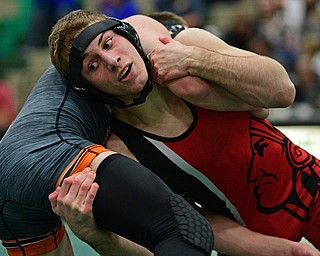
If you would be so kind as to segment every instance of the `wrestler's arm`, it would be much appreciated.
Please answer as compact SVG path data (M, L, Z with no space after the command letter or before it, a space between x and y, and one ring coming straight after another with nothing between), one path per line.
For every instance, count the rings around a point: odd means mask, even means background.
M61 189L58 189L49 196L52 207L56 213L65 218L73 231L76 235L88 243L99 253L103 255L124 255L151 256L153 254L144 248L128 240L109 232L100 230L96 227L92 213L92 204L98 188L97 184L94 182L95 172L90 172L89 168L74 176L72 176L64 180ZM304 244L269 236L254 232L221 215L201 210L202 214L208 219L215 232L215 250L228 255L265 256L273 255L304 256L320 256L319 252Z
M215 82L193 75L190 76L180 64L183 59L179 59L186 57L178 55L185 49L171 47L171 44L165 46L165 51L157 52L163 46L163 42L159 41L159 37L163 37L170 38L168 30L160 23L152 18L141 15L135 15L124 20L130 23L137 31L141 40L142 45L151 62L153 71L153 80L156 82L165 86L178 96L196 105L214 110L227 111L250 111L259 117L264 118L269 114L268 109L263 108L251 105L232 92L226 89L222 86L218 86ZM169 50L169 55L166 51Z
M213 34L201 29L189 28L179 33L174 40L169 37L159 37L165 45L155 48L150 55L150 59L154 63L157 76L157 81L167 86L181 96L198 105L201 104L205 107L211 107L212 109L221 110L225 107L230 111L234 107L241 107L246 108L245 104L237 106L237 98L250 106L261 108L280 107L286 107L292 103L295 95L295 88L283 66L276 61L268 57L262 56L230 46ZM193 76L200 77L206 80L190 83L186 76ZM225 104L222 99L226 100ZM183 79L175 80L183 77ZM221 101L217 103L217 99ZM230 97L229 102L227 97Z
M204 212L202 209L202 212L214 229L215 231L215 250L216 250L227 255L234 255L239 256L243 255L250 256L268 256L272 255L285 256L320 256L320 252L303 243L291 241L286 239L270 236L252 231L221 215L211 212Z

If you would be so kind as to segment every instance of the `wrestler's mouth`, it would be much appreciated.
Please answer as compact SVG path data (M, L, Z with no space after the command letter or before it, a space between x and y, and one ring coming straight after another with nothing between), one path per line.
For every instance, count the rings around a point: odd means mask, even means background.
M121 81L125 79L129 74L131 70L132 66L132 62L131 64L127 66L127 67L122 70L121 75L119 79L119 81Z

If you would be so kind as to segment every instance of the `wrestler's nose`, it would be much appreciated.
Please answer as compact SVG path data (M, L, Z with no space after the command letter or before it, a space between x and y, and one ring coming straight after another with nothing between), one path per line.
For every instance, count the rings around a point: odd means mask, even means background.
M120 57L118 56L105 53L104 55L103 53L102 59L102 63L111 71L112 71L119 65L120 61Z

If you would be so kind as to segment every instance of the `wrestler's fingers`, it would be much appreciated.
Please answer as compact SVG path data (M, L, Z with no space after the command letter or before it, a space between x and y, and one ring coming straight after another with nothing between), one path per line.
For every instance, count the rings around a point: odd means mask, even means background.
M96 174L93 170L86 175L86 176L79 189L76 199L77 203L81 204L85 204L86 198L87 200L88 194L90 197L90 190L93 189L93 193L94 192L94 188L92 188L92 186L94 182L96 175Z
M84 213L91 213L92 211L93 206L93 202L96 196L97 192L99 188L99 186L95 181L91 186L89 191L88 192L84 202L83 208L84 206Z
M59 194L60 190L60 187L57 187L55 191L54 191L50 194L49 194L48 198L50 202L52 210L56 213L58 212L56 212L57 210L57 198Z
M167 36L159 36L159 42L160 40L163 44L167 44L170 43L173 39L171 37Z
M58 196L58 200L62 202L63 201L67 202L68 204L76 198L80 187L86 177L88 172L90 172L91 168L87 167L81 172L75 174L64 179L61 186L61 190Z
M151 69L152 79L158 83L156 84L162 85L162 84L164 81L163 76L160 76L159 72L159 68L158 64L153 61L153 59L150 59L151 63Z
M73 199L75 199L77 196L81 188L82 189L89 189L88 185L84 184L83 184L86 180L88 178L88 174L91 173L91 169L90 167L86 167L84 170L71 176L70 178L72 182L71 183L69 189L68 196Z
M83 171L76 173L79 174L87 174L91 172L92 171L91 167L86 167L86 169L85 167Z
M58 194L58 198L56 199L60 200L64 198L69 192L69 190L72 184L74 178L71 176L69 177L64 179L60 187L60 190Z

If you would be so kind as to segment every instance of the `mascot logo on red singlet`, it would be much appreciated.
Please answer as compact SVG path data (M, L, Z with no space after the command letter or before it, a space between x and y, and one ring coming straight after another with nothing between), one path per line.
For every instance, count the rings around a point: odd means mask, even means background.
M257 207L259 211L268 214L272 214L281 210L285 210L294 217L302 221L306 220L311 206L319 192L320 179L318 173L320 173L320 162L314 157L298 146L294 144L281 132L265 121L251 117L251 121L249 129L251 143L252 157L247 176L247 181L254 184L254 194L257 199Z

